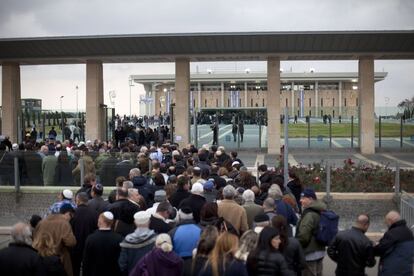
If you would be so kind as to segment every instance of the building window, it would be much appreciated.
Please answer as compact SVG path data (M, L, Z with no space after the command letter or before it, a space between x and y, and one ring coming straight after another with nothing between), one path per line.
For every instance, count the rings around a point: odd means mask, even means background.
M332 105L334 108L335 104L335 98L333 98L332 101Z
M344 98L344 105L346 108L347 104L347 100L348 99Z
M323 107L323 98L321 98L321 107Z
M253 99L251 99L251 105L249 106L253 107Z
M288 99L286 97L285 102L285 106L288 107Z
M266 100L262 99L262 107L266 106L265 105L265 101Z
M219 106L218 101L218 99L216 99L216 107L218 107Z
M309 107L313 106L312 105L311 98L309 98Z

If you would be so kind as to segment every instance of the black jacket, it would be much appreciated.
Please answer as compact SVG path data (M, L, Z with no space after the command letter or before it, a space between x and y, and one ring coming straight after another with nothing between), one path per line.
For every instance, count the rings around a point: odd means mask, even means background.
M215 186L218 191L220 188L224 188L227 185L226 180L216 174L211 174L209 178L213 178L214 180Z
M164 233L168 233L173 227L160 218L156 217L157 216L152 215L150 219L149 225L149 229L155 230L153 231L158 234Z
M17 275L21 276L30 275L45 275L44 265L42 259L35 249L28 245L14 243L10 243L8 247L0 250L0 275Z
M264 251L260 251L257 255L256 252L251 252L248 257L246 265L249 275L262 276L267 276L267 275L271 276L276 275L291 276L296 275L288 269L285 259L281 253L277 251L268 252Z
M191 193L181 188L178 188L176 192L173 194L172 195L169 201L173 207L178 208L181 202L182 201L191 195Z
M302 248L298 240L294 238L288 238L288 243L286 247L287 248L284 248L282 253L285 258L286 261L289 269L292 271L296 272L297 275L302 275L301 271L305 268L306 264L304 253Z
M101 196L96 196L96 197L89 200L88 203L88 208L94 211L95 211L97 216L103 212L106 211L109 206L109 202L104 200Z
M135 230L134 220L133 215L140 210L139 206L131 202L127 199L120 199L115 202L108 207L108 211L110 211L113 213L115 221L115 226L114 230L118 233L125 237L128 234Z
M191 194L189 197L181 201L179 208L183 207L181 206L186 206L191 208L195 222L198 223L200 222L200 214L202 207L206 204L206 200L203 196L195 194Z
M330 258L337 263L336 275L345 275L365 276L365 267L373 267L375 264L375 259L373 253L373 244L365 235L362 230L352 227L351 229L339 232L329 247L327 251Z

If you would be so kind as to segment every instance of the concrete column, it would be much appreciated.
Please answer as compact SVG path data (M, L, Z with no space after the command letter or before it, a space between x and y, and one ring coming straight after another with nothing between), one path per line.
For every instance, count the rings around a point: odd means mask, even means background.
M221 82L221 107L224 107L224 84L225 83Z
M360 137L359 141L360 149L362 154L375 154L375 129L374 106L374 59L371 57L360 57L359 62L359 78L358 82L359 114L359 123Z
M21 119L21 96L20 73L20 69L19 64L15 63L6 63L2 65L2 125L1 134L5 136L9 136L12 143L19 142L18 139L18 119Z
M198 86L198 109L200 112L201 108L201 84L199 81Z
M244 107L248 107L248 103L247 92L248 88L247 90L247 82L244 82Z
M175 136L174 141L178 143L181 149L189 143L190 139L189 118L189 107L190 79L190 64L189 59L181 58L176 60L175 65L175 93L176 105L174 111L175 123Z
M268 87L267 94L267 106L268 128L267 134L268 136L268 154L280 154L280 59L276 57L269 57L267 61L267 81Z
M319 90L318 85L318 81L316 81L315 84L315 115L313 116L318 117L319 115L319 105L318 90Z
M98 139L103 140L105 136L105 131L104 110L103 106L104 102L103 85L103 69L101 61L87 61L86 68L86 135L86 140L92 140Z
M295 114L295 109L294 111L295 103L295 97L294 86L294 82L292 82L291 85L291 116L293 117Z
M338 90L339 88L339 97L338 102L339 112L337 116L342 115L342 81L339 81Z

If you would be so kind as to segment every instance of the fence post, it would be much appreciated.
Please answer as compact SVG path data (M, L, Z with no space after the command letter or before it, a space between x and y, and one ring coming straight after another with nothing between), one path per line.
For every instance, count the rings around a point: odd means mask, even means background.
M329 200L331 197L331 193L330 195L331 191L330 192L331 188L331 166L329 160L326 165L326 175L327 173L326 182L326 196Z
M18 158L16 155L14 158L14 177L15 191L18 192L20 191L20 182L19 165Z
M381 121L382 117L380 116L379 116L379 148L381 148L382 142L382 127L381 123L382 119Z
M288 187L287 186L289 180L288 173L288 165L289 167L288 160L289 147L288 138L289 140L288 134L288 130L289 118L288 109L289 108L285 107L284 114L285 118L284 116L284 187Z
M332 148L332 121L330 118L329 123L329 148Z
M351 148L353 148L354 140L354 116L351 116Z
M401 117L400 120L400 148L404 147L403 146L403 117Z
M80 171L80 184L81 188L84 182L85 170L84 165L84 161L82 157L79 159Z
M394 186L395 190L395 196L398 198L400 194L400 166L398 162L396 164L395 178L395 182Z
M307 138L308 142L308 149L310 149L310 116L307 122L308 138L307 136L308 140Z

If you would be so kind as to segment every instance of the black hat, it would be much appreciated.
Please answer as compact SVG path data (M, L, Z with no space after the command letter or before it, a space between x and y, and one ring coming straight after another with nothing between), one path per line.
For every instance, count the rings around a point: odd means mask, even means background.
M73 214L74 210L74 209L72 205L68 203L66 203L62 205L60 209L60 214L64 214L68 212L72 212Z
M254 218L254 222L256 223L267 222L269 221L269 217L265 214L258 214L260 215L256 215Z

